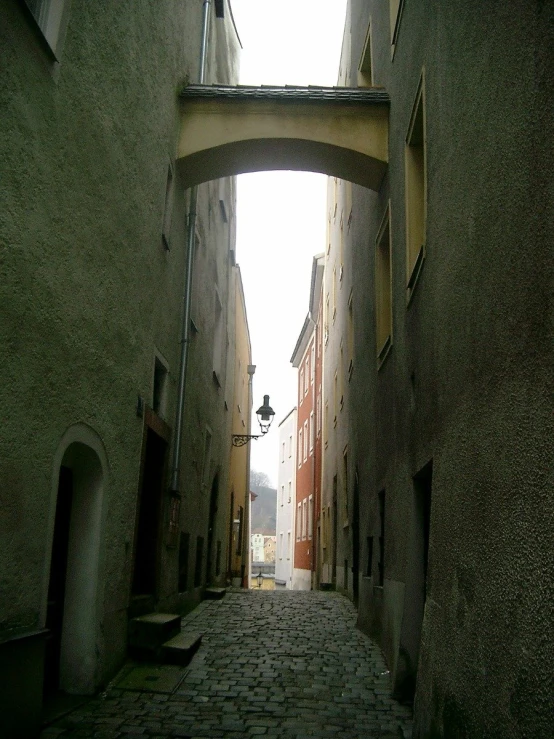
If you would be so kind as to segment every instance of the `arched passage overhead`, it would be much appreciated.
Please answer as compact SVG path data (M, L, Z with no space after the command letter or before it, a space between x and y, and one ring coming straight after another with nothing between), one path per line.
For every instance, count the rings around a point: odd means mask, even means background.
M182 107L178 154L184 185L188 187L216 178L250 172L273 170L311 171L338 177L378 191L388 163L388 138L389 98L385 90L374 88L267 87L189 85L181 93Z

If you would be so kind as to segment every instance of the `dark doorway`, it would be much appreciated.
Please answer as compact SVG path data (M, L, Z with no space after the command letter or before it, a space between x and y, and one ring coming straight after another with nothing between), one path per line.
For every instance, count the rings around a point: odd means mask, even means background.
M218 496L218 477L217 474L213 480L210 497L209 520L207 547L207 581L209 585L215 576L213 564L214 560L214 536L216 520Z
M132 590L133 595L152 595L156 593L157 579L161 512L162 496L167 442L151 429L147 428L144 455L142 481L139 497L138 521L135 548L135 560Z
M405 602L402 629L399 666L397 673L396 695L402 700L409 702L413 701L415 693L420 646L425 606L428 590L428 570L431 512L431 496L433 469L431 460L413 477L413 518L411 552L405 595Z
M378 585L382 587L384 586L385 565L385 490L381 490L378 495L379 511L379 551L378 574Z
M358 606L359 594L359 582L360 560L360 533L359 510L359 480L357 470L355 474L353 497L352 522L352 544L353 548L352 555L352 574L353 600L355 605Z
M67 570L69 537L73 491L73 474L71 469L61 466L59 476L53 540L49 583L47 601L46 627L49 631L45 644L44 696L48 697L58 691L60 682L60 659L63 616Z
M332 545L333 549L332 556L332 582L336 587L337 563L337 552L338 514L337 489L337 476L335 475L333 479L333 509L332 532Z

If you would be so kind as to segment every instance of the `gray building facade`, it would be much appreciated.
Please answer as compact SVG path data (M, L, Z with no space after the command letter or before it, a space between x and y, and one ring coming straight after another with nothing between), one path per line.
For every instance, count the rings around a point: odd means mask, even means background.
M337 435L324 458L323 506L333 506L333 476L337 476L336 584L358 602L360 626L378 640L390 666L398 695L415 702L415 737L544 737L551 731L552 697L547 663L552 664L552 604L553 368L552 150L549 131L551 124L553 3L381 2L350 0L339 77L341 84L383 86L390 96L389 166L378 194L355 186L344 222L344 271L349 289L337 289L337 313L327 321L343 321L337 338L331 337L324 357L326 402L334 408L332 383L343 346L342 377L348 377L347 352L348 320L353 322L353 364L335 429L328 427ZM341 507L341 451L348 440L348 461L344 467L349 515ZM328 262L325 279L331 303L333 266Z
M170 493L186 275L187 201L175 156L180 120L178 93L188 81L198 80L203 3L152 1L127 6L60 0L48 3L7 0L0 8L0 102L2 135L0 143L1 359L0 510L0 672L4 686L0 734L8 736L33 736L39 723L43 692L91 693L106 683L125 658L128 618L148 610L184 611L198 601L207 582L221 584L225 578L229 507L217 503L227 488L234 379L234 184L232 178L199 186L194 260L193 303L178 489ZM239 42L228 3L216 3L209 20L206 82L237 83Z

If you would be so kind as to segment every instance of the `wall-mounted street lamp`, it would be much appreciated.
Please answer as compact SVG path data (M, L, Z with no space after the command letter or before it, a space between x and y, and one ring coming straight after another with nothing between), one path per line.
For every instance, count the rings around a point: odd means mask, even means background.
M263 404L256 412L257 418L260 426L261 434L257 435L242 435L238 434L232 436L232 444L236 447L240 447L248 443L252 439L256 439L268 433L275 414L269 403L269 396L264 394L264 400Z
M262 589L263 579L263 575L261 571L260 571L257 576L257 579L258 589Z

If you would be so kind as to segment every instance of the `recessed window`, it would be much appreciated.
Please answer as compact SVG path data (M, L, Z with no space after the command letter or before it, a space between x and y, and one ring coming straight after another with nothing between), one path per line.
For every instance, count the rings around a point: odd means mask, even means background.
M170 249L171 233L172 216L174 197L174 179L172 166L169 163L167 174L164 207L162 230L162 238L164 245L168 250Z
M376 265L375 270L376 322L377 353L378 362L382 362L387 354L392 341L392 304L391 261L390 214L390 210L388 207L376 239L375 256Z
M348 306L347 340L348 360L348 368L349 380L351 376L353 369L354 334L353 300L353 294L352 290L349 297Z
M221 387L224 367L224 353L225 346L224 339L225 330L222 301L216 288L214 299L214 332L213 355L213 378L217 385Z
M418 89L406 138L405 155L406 183L406 226L408 298L410 297L418 277L423 261L425 253L426 225L426 157L425 134L425 106L424 81L422 76Z
M153 386L153 397L152 408L161 418L165 417L168 369L158 357L155 357Z
M205 433L204 445L203 468L202 480L204 485L208 485L209 481L211 462L211 454L212 438L212 434L210 429L206 428Z
M368 28L360 61L358 67L358 87L369 87L373 86L372 52L371 39L371 23L370 21Z
M300 468L302 464L302 448L303 431L301 427L298 432L298 467Z
M64 20L64 15L66 0L25 0L26 4L31 12L38 26L54 55L58 55L62 31L62 24Z
M395 47L398 41L398 37L404 2L404 0L389 0L390 20L391 51L391 55L394 56Z

